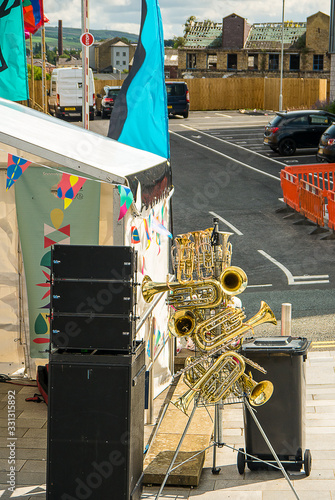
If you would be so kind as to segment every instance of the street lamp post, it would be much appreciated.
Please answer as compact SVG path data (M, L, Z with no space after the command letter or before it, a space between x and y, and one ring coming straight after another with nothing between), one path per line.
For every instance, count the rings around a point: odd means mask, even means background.
M279 105L279 111L282 111L283 101L283 96L282 92L283 84L283 65L284 45L284 14L285 0L283 0L282 9L282 33L281 50L281 54L280 75L280 84Z

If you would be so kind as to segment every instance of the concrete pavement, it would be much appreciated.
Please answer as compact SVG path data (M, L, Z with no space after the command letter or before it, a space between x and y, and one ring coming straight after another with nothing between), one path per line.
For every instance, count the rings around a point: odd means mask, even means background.
M10 386L2 382L0 386L0 500L14 499L45 500L47 408L45 404L27 403L24 398L32 396L38 390L32 387ZM309 478L303 473L296 473L290 476L298 497L302 500L335 500L335 351L312 351L308 353L306 364L307 387L306 428L306 447L310 449L312 454L312 469ZM296 498L280 471L250 471L246 468L244 475L239 475L236 464L237 453L229 448L225 447L218 450L217 465L221 467L220 475L211 474L212 460L212 450L208 452L198 488L184 488L166 487L160 497L171 500L177 499L222 500L290 500ZM16 471L16 488L13 493L9 492L7 483L9 471L8 427L7 408L9 390L15 390L16 394L16 439L15 449ZM242 408L237 404L224 409L224 442L237 448L244 447L244 434ZM142 500L154 500L159 487L146 486L143 491ZM155 401L155 411L157 415L163 395ZM147 438L152 428L146 426L145 434ZM121 500L112 496L103 500Z

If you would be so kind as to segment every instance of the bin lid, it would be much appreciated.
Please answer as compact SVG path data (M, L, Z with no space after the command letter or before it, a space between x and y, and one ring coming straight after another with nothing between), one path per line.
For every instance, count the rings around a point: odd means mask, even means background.
M307 338L300 337L284 336L278 336L274 337L260 337L256 338L252 337L245 339L240 350L249 352L284 353L292 355L301 355L306 353L310 345L310 343Z

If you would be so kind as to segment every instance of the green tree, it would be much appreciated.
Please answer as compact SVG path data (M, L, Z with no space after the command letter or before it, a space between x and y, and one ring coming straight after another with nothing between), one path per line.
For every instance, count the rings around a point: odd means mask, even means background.
M184 26L184 37L186 37L191 28L191 24L197 20L196 16L189 16L183 26Z
M40 67L34 66L34 79L37 80L42 80L42 68ZM29 64L27 65L28 71L28 79L31 80L31 65ZM46 79L49 80L50 80L50 74L46 73Z
M182 36L178 37L175 36L173 40L173 48L176 49L180 47L184 46L186 39L186 38Z

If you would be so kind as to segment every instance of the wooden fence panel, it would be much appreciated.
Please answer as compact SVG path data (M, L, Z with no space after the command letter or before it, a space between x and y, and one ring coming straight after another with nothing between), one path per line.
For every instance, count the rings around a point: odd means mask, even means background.
M226 110L249 109L279 110L280 78L244 78L203 78L186 80L190 94L190 110ZM318 102L327 100L327 79L308 79L290 78L283 80L283 109L289 109L310 108ZM123 84L123 80L95 80L95 94L104 94L103 88L107 85L118 86ZM40 107L42 104L42 81L35 81L35 101ZM31 82L29 82L31 96ZM46 87L49 88L49 80Z

